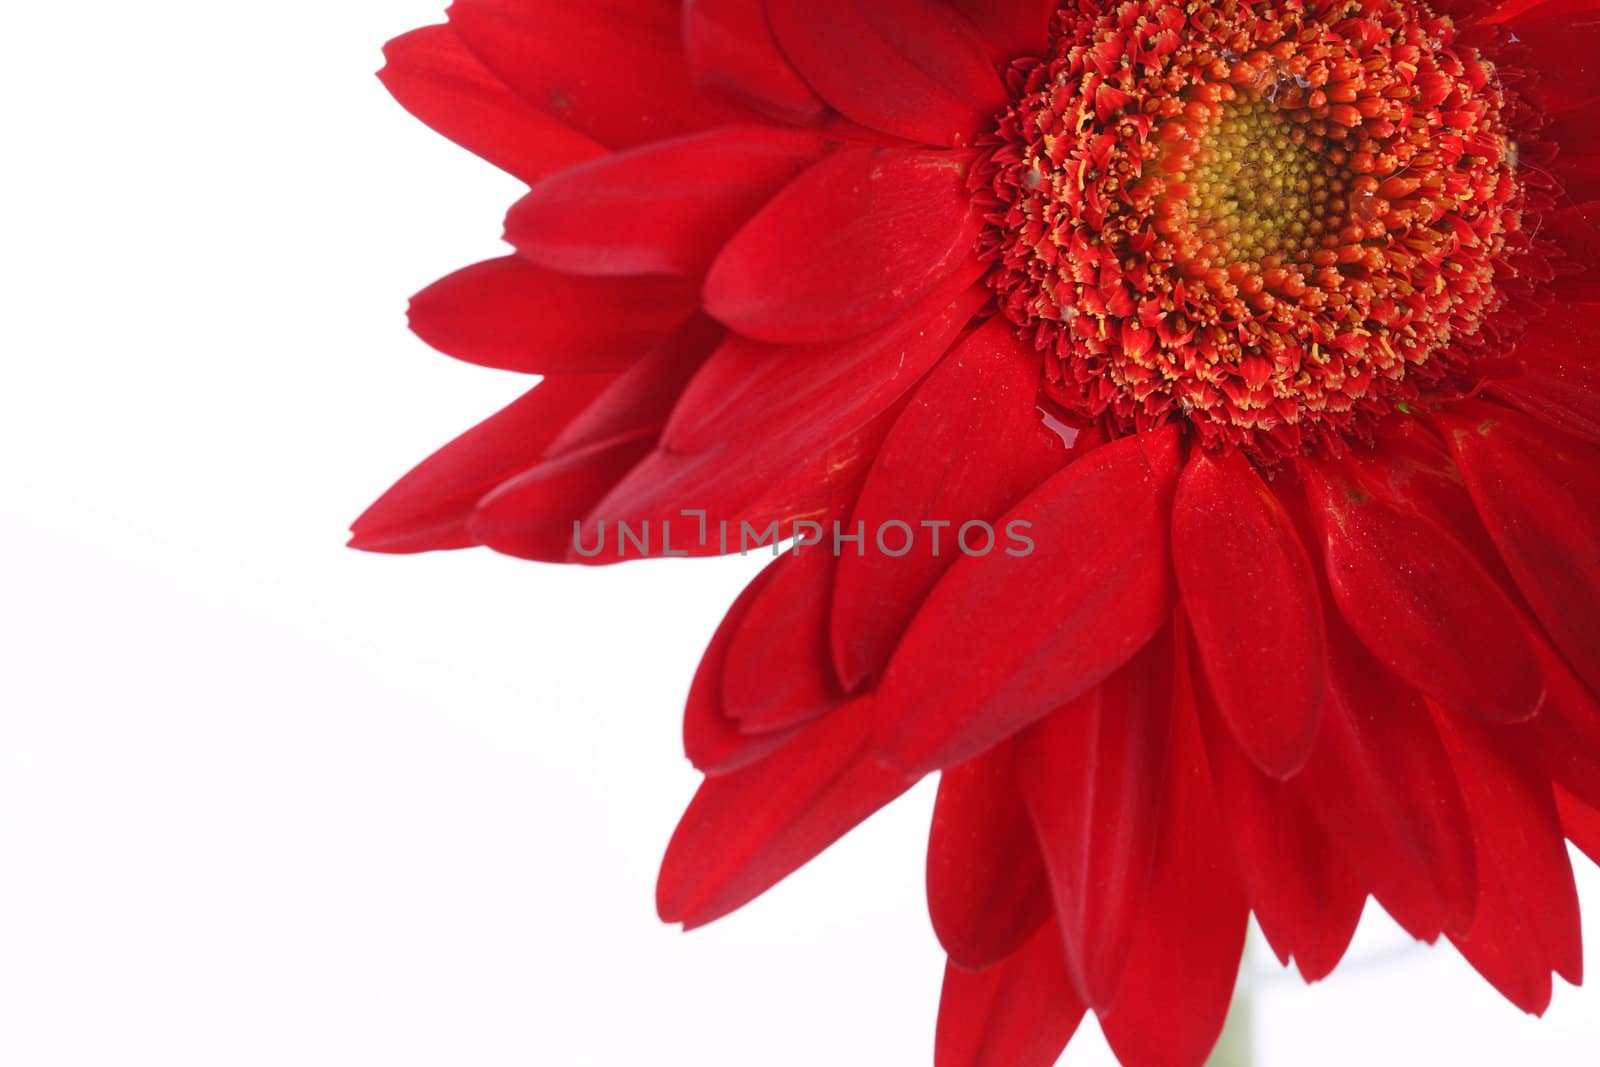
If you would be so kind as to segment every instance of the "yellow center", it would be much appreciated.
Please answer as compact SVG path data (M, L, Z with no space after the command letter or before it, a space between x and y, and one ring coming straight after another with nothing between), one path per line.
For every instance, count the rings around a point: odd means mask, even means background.
M1338 228L1346 182L1337 168L1304 144L1305 135L1266 98L1251 95L1224 104L1203 137L1184 182L1189 186L1189 214L1201 242L1216 246L1225 261L1259 262L1269 255L1295 261L1312 253L1325 230Z

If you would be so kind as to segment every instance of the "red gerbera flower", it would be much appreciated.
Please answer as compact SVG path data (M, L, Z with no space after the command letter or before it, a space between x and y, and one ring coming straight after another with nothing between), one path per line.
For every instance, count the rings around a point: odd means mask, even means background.
M1130 1067L1199 1064L1221 1029L1251 912L1279 957L1315 980L1340 960L1369 894L1416 938L1446 937L1516 1005L1542 1011L1555 974L1580 979L1579 913L1563 837L1600 855L1600 137L1600 4L1592 0L686 0L456 0L448 22L393 41L383 78L403 104L446 134L532 184L506 223L514 254L456 272L414 299L413 328L431 344L468 361L546 376L529 394L422 463L356 522L354 545L395 553L479 544L542 561L735 551L757 530L822 542L776 560L735 603L705 656L686 710L686 748L707 778L669 847L658 892L662 917L694 927L741 907L931 771L943 771L929 850L929 908L950 960L937 1040L940 1067L1049 1065L1089 1008Z

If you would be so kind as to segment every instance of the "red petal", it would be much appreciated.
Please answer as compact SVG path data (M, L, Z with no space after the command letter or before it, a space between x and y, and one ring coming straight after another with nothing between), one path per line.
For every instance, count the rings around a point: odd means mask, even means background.
M1312 813L1303 794L1307 785L1302 778L1284 781L1262 774L1225 726L1203 675L1193 678L1194 696L1200 705L1221 810L1251 907L1267 940L1283 965L1293 959L1308 983L1327 977L1343 956L1357 928L1367 894Z
M533 182L544 175L603 154L605 148L528 104L489 72L462 44L449 25L423 27L394 39L385 46L386 65L378 74L384 85L403 107L436 131L524 181Z
M1547 309L1532 325L1514 353L1523 366L1520 377L1491 383L1490 392L1553 426L1594 443L1600 443L1600 388L1596 387L1597 363L1594 346L1600 339L1599 318L1597 305L1559 304Z
M466 533L466 520L479 500L498 485L535 464L556 435L615 380L609 375L549 378L502 411L444 446L406 475L373 504L353 524L350 546L367 551L401 553L467 547L475 543Z
M1565 299L1589 301L1600 299L1600 204L1588 203L1542 214L1540 218L1540 236L1556 245L1565 254L1565 268L1571 272L1559 276L1553 285Z
M998 532L1021 530L1037 542L1033 550L1013 548L986 556L963 555L936 586L913 621L887 669L881 688L883 735L879 742L885 757L911 770L927 770L965 760L1088 690L1133 656L1166 623L1172 602L1167 511L1180 460L1178 431L1170 429L1123 439L1093 451L1046 482L995 525Z
M587 373L624 371L681 327L695 311L694 291L683 280L662 278L581 279L546 271L513 256L481 262L443 278L412 298L410 314L411 328L428 344L456 358L490 367L530 373Z
M825 522L852 507L867 471L900 408L892 406L875 420L842 438L811 444L821 450L804 457L789 453L765 454L732 444L724 449L684 456L657 448L592 510L582 533L587 544L601 538L604 525L673 529L673 548L697 556L770 551L776 543L802 534L813 540L832 533ZM638 558L640 554L627 544L623 557Z
M815 452L817 443L868 422L911 389L945 353L989 295L973 286L977 272L961 272L936 289L887 328L849 341L803 348L774 347L733 335L714 355L685 392L663 436L668 450L689 454L732 444L748 450L748 442L759 441L763 452L783 455L790 451Z
M752 126L725 128L640 148L555 174L536 184L508 215L505 238L528 260L546 268L580 274L616 275L664 273L697 276L711 264L730 236L790 181L823 154L824 142L814 135Z
M785 560L779 560L769 566L749 584L732 605L714 635L698 666L686 705L683 728L685 753L694 766L709 775L726 774L755 762L781 746L792 734L782 732L753 736L742 733L725 713L722 696L724 675L729 647L751 608L762 595Z
M1553 640L1590 688L1600 692L1600 451L1552 431L1523 416L1496 406L1472 404L1444 422L1447 438L1481 516L1524 596Z
M1065 462L1060 438L1046 429L1036 406L1040 374L1038 353L1016 339L1006 321L996 318L979 330L930 374L891 432L866 483L851 526L870 532L863 548L841 558L833 610L833 648L844 681L856 685L880 672L921 601L960 554L955 541L960 525L976 520L992 520Z
M1107 1009L1115 996L1149 890L1162 808L1173 693L1173 648L1170 635L1152 642L1110 678L1024 735L1019 750L1020 783L1049 872L1058 920L1078 990L1097 1012Z
M826 545L819 545L783 559L775 567L770 589L754 604L731 642L723 683L725 713L746 733L769 733L804 724L841 703L845 697L836 678L828 645L828 614L837 559Z
M1328 580L1341 613L1371 651L1394 672L1448 707L1488 721L1524 721L1536 712L1544 695L1540 672L1518 611L1468 551L1446 531L1420 515L1404 513L1386 503L1334 465L1306 465L1308 491L1324 540Z
M1241 452L1233 450L1219 459L1197 449L1180 479L1174 504L1173 557L1176 577L1204 669L1224 720L1249 756L1264 773L1283 779L1297 772L1309 757L1325 693L1325 649L1320 598L1309 558L1287 515Z
M1563 830L1568 839L1581 850L1592 862L1600 863L1600 811L1587 805L1563 790L1556 788L1556 800Z
M1303 784L1303 795L1333 841L1385 909L1415 938L1432 942L1444 929L1463 933L1470 924L1477 892L1477 863L1467 809L1451 763L1421 697L1378 664L1336 615L1328 616L1330 695L1313 757L1296 780Z
M1014 745L1006 742L975 759L942 772L927 853L927 894L931 920L940 942L955 965L973 971L995 966L1020 948L1051 917L1050 892L1038 844L1017 783Z
M952 7L968 18L992 44L994 57L1002 62L1025 56L1042 56L1047 52L1050 22L1060 4L1055 0L944 0Z
M818 163L785 188L733 236L711 267L704 288L704 305L712 315L746 336L776 343L821 343L856 336L887 324L965 264L973 263L980 222L965 180L968 157L952 153L859 148L840 151Z
M680 822L663 861L657 893L657 907L663 921L696 928L740 908L819 854L859 823L905 791L913 780L873 760L867 751L873 715L871 698L862 698L819 720L762 761L704 782Z
M578 541L580 523L596 503L649 453L655 440L647 428L545 461L504 484L481 501L468 524L469 534L479 543L505 554L536 561L565 562L580 545L579 551L592 548L596 556L602 556L610 545Z
M814 519L851 504L905 394L942 355L985 298L983 291L968 288L971 278L961 277L944 287L892 328L848 343L817 349L777 349L733 337L709 359L686 391L666 428L660 449L595 510L594 520L682 522L685 507L706 511L712 544L693 546L698 555L739 550L740 521ZM731 523L729 545L721 545L719 523Z
M1214 1046L1225 1021L1243 953L1249 907L1233 870L1228 840L1216 806L1212 779L1193 706L1181 699L1175 703L1165 789L1151 888L1115 1002L1100 1018L1106 1037L1120 1062L1131 1067L1200 1067Z
M1530 1014L1542 1014L1550 1000L1552 970L1574 983L1581 982L1582 960L1578 898L1552 789L1544 774L1515 755L1513 746L1506 743L1505 733L1440 712L1435 716L1468 801L1480 863L1480 892L1473 925L1464 937L1451 937L1464 956L1504 995Z
M964 136L968 141L987 129L1006 101L1003 85L970 23L921 0L766 0L765 6L773 32L784 53L820 96L842 114L861 124L912 142L949 146Z
M574 3L569 0L455 0L449 12L452 27L485 65L526 100L607 147L619 149L752 118L752 112L725 98L692 85L681 42L681 6L669 0L610 0L604 4Z
M1535 10L1515 21L1514 40L1534 61L1541 76L1530 80L1526 91L1543 111L1554 111L1570 107L1600 94L1600 64L1593 59L1600 50L1600 18L1593 12L1576 18L1570 13L1548 14Z
M802 124L819 120L827 109L788 63L774 42L761 0L686 0L684 42L688 62L697 82L747 98L758 107Z
M1014 956L976 974L947 965L938 1019L935 1058L935 1067L1053 1067L1082 1020L1084 1007L1073 991L1064 964L1060 941L1053 924L1046 924Z

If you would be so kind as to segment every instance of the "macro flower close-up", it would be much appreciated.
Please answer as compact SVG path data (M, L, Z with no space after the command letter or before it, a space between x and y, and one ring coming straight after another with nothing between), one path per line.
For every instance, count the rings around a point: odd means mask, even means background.
M395 38L380 78L406 110L529 186L505 218L506 254L447 274L411 300L411 329L450 357L540 378L519 399L426 458L354 522L352 546L381 554L481 547L529 560L590 566L665 557L764 554L772 560L731 606L703 656L682 714L686 755L706 777L666 849L655 899L663 921L699 928L750 903L926 777L940 775L927 852L927 911L947 960L936 1034L936 1067L1051 1067L1090 1012L1124 1067L1200 1067L1224 1030L1252 918L1277 960L1315 983L1340 965L1369 899L1416 941L1447 941L1512 1005L1541 1014L1557 979L1582 981L1578 899L1567 843L1600 858L1600 124L1600 2L1554 0L455 0L446 22Z

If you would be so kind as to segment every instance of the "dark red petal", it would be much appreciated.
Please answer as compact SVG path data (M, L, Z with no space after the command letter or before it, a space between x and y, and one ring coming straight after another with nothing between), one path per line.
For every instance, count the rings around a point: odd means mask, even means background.
M1554 111L1566 108L1600 94L1600 63L1594 59L1600 52L1600 16L1593 12L1575 18L1571 13L1545 14L1537 9L1515 20L1514 39L1535 61L1541 76L1531 82L1528 92L1542 109Z
M1201 1067L1224 1026L1243 953L1248 920L1248 904L1233 868L1228 839L1217 808L1211 774L1193 705L1182 699L1175 702L1165 789L1151 888L1114 1005L1099 1017L1111 1048L1126 1067Z
M820 119L827 109L789 64L774 41L761 0L685 0L684 45L690 68L698 83L743 97L762 109L803 124Z
M1019 780L1050 876L1057 917L1078 991L1096 1011L1106 1011L1115 996L1148 894L1161 818L1173 694L1174 652L1170 634L1153 642L1104 682L1023 735L1018 747Z
M1287 514L1240 451L1232 450L1220 458L1196 449L1180 479L1173 512L1173 558L1176 578L1204 669L1224 720L1252 760L1265 773L1283 779L1297 772L1310 755L1325 694L1325 649L1320 598L1310 560Z
M969 762L946 769L940 779L927 852L927 894L931 921L940 942L955 965L973 971L992 967L1014 953L1051 917L1050 891L1038 844L1017 783L1015 745L1007 741Z
M1304 785L1304 797L1336 845L1380 903L1415 938L1432 942L1444 929L1463 933L1470 924L1477 891L1477 865L1468 813L1452 765L1422 698L1376 662L1336 614L1328 615L1330 695L1314 754L1297 780Z
M827 103L853 121L915 143L948 146L983 133L1006 102L1003 84L971 24L946 9L917 0L766 0L765 6L776 41L798 71Z
M1084 1006L1074 993L1063 961L1061 943L1053 924L1047 923L1015 955L981 972L964 971L952 963L946 969L936 1036L935 1067L1053 1067L1084 1016Z
M564 562L572 556L576 544L592 550L602 557L611 546L577 540L582 519L611 488L650 453L654 440L652 432L640 430L544 461L494 490L479 503L468 524L468 532L477 542L501 553L535 561Z
M944 0L947 4L967 17L993 46L993 56L1003 62L1024 56L1044 56L1048 46L1050 20L1059 6L1058 0Z
M699 276L716 257L729 237L789 182L824 153L824 141L815 135L756 126L723 128L641 148L560 172L537 183L508 214L505 237L528 261L550 269L579 274L616 275L665 273Z
M367 551L401 553L467 547L475 543L466 533L466 520L479 500L498 485L537 463L549 443L615 380L607 375L549 378L509 406L438 450L390 488L353 523L350 546Z
M1269 944L1285 966L1293 959L1308 983L1326 977L1343 957L1359 923L1367 893L1314 816L1304 796L1306 784L1302 778L1285 781L1261 773L1224 724L1202 673L1193 678L1194 695L1201 709L1220 807L1251 907Z
M1582 958L1578 898L1552 788L1542 772L1517 755L1505 732L1441 712L1435 715L1468 802L1480 864L1479 897L1473 925L1465 936L1451 938L1467 959L1506 997L1529 1013L1542 1014L1550 1001L1552 970L1575 984L1582 979Z
M781 746L792 734L783 732L753 736L742 733L725 712L722 698L724 674L729 647L751 608L761 596L785 560L778 560L764 570L749 584L732 605L715 633L698 666L686 705L683 727L684 751L694 766L709 775L725 774L755 762Z
M852 686L878 674L919 605L938 579L960 554L956 539L959 527L974 520L991 521L1065 462L1061 439L1045 427L1036 405L1040 373L1038 354L1014 336L1007 322L997 317L979 330L928 376L891 432L865 485L851 525L869 532L863 548L842 556L834 598L832 632L834 652L843 681Z
M845 698L835 674L828 644L828 617L837 559L826 544L797 551L776 565L769 590L753 605L732 641L723 680L724 711L744 732L758 734L784 730L808 722L841 703Z
M1405 513L1384 502L1334 464L1313 465L1304 464L1311 502L1323 537L1328 579L1340 612L1368 648L1391 670L1447 707L1490 721L1522 721L1535 714L1544 695L1540 672L1517 609L1473 557L1453 536L1421 515Z
M1540 236L1556 245L1565 256L1564 271L1552 284L1564 300L1600 301L1600 203L1591 202L1541 214Z
M438 132L513 175L530 183L549 173L603 155L605 148L524 101L493 75L462 44L449 25L420 28L390 41L384 48L386 65L378 74L384 85L403 107Z
M743 906L819 854L856 825L904 792L913 780L871 758L867 743L872 730L873 708L871 698L861 698L820 719L763 760L704 782L681 820L663 860L657 894L658 911L664 922L702 926Z
M802 348L773 346L732 335L693 380L674 412L663 437L668 450L693 454L733 443L748 452L750 442L758 442L763 454L814 453L819 441L835 437L870 420L911 389L944 354L989 295L974 286L978 271L962 271L937 288L887 328L847 341Z
M1493 405L1466 405L1442 424L1477 508L1524 596L1558 648L1592 690L1600 691L1600 451L1556 433L1521 415Z
M680 4L666 0L610 0L606 3L575 3L570 0L455 0L449 11L451 24L469 49L502 80L526 100L607 147L619 149L752 118L752 112L732 100L693 86L683 53Z
M583 279L546 271L513 256L486 261L463 269L436 282L413 298L410 311L411 328L427 343L451 356L482 365L527 373L590 373L624 371L681 327L696 310L692 286L676 278Z
M1519 377L1492 382L1489 392L1557 428L1594 443L1600 443L1600 387L1597 383L1600 361L1600 305L1559 303L1543 310L1514 352L1523 369Z
M1181 460L1178 431L1170 429L1125 438L1095 450L1050 479L994 525L1001 536L1014 529L1033 539L1034 548L996 548L989 556L963 555L938 583L914 619L886 671L881 688L882 752L888 760L920 772L965 760L1083 693L1132 657L1167 621L1174 594L1169 561L1170 497Z
M887 324L965 264L973 263L980 221L966 184L967 156L952 153L862 148L842 150L816 164L783 190L733 236L712 265L703 290L706 311L744 335L768 342L791 344L823 343L857 336Z

